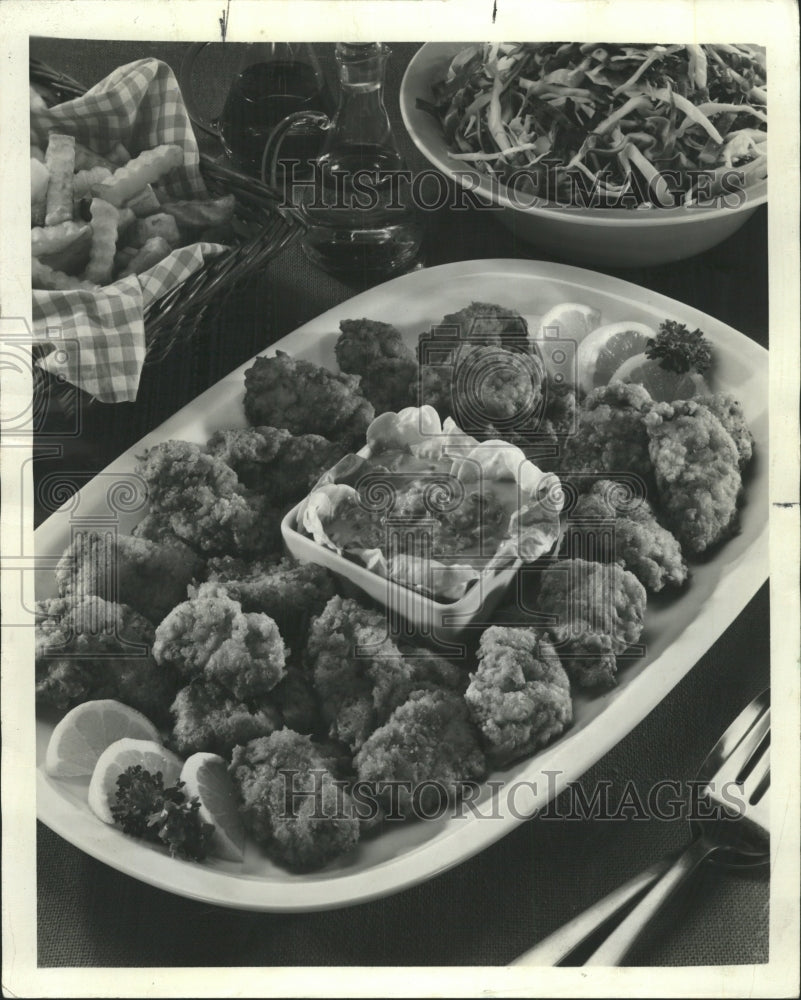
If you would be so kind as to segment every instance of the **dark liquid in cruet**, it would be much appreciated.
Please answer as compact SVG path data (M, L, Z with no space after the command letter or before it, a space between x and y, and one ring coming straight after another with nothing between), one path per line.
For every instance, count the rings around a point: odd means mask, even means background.
M234 80L218 123L225 150L239 166L258 176L266 142L271 132L287 115L301 111L329 111L329 101L312 67L302 61L277 61L250 65ZM323 138L319 133L295 135L290 132L284 140L281 149L281 161L296 159L305 164L319 156Z
M408 183L401 177L392 177L405 166L400 154L393 148L372 144L345 142L321 157L315 174L319 187L313 194L307 192L306 213L311 224L304 240L304 250L315 263L334 275L355 280L371 280L403 271L415 263L423 237L422 221L401 205L408 200Z

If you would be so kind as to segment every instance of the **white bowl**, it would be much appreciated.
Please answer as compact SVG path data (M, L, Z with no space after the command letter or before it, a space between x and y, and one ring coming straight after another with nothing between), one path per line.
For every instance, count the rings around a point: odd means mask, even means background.
M523 208L500 185L493 185L488 177L466 163L451 158L441 127L432 115L416 107L417 98L433 101L432 85L443 78L454 55L468 43L463 42L425 43L409 63L401 83L400 104L404 124L416 146L430 162L456 183L473 189L486 202L498 206L500 220L520 239L570 262L598 264L611 267L628 267L664 264L696 255L718 244L738 230L767 198L767 179L748 187L744 201L737 207L694 206L671 209L590 209L566 207L544 202Z
M410 636L429 638L437 645L461 644L471 627L483 630L491 623L491 615L503 598L516 576L521 564L519 560L509 567L492 573L483 573L459 601L446 603L436 601L412 589L386 579L367 568L319 544L313 539L297 530L297 516L301 503L286 514L281 524L282 536L289 552L296 559L326 567L346 585L346 590L355 588L383 607L398 615L411 627Z
M325 566L347 584L346 589L356 588L386 609L389 626L440 644L460 644L468 629L483 629L492 623L491 615L515 579L524 561L519 553L525 548L528 563L559 549L561 542L560 514L564 495L557 475L540 471L518 448L498 440L481 442L465 433L450 418L442 423L434 408L410 406L397 412L387 412L375 418L366 431L367 443L354 455L342 460L308 495L285 516L281 524L282 537L290 553L299 560ZM357 457L365 462L376 457L379 466L387 450L406 446L416 455L416 447L426 449L426 459L440 461L452 477L483 492L484 487L513 481L518 505L513 519L541 504L537 523L528 528L509 519L510 536L497 544L492 557L487 551L474 560L467 556L448 583L459 599L446 600L447 589L434 590L434 597L421 593L414 584L421 579L412 568L407 583L385 577L392 544L384 544L381 569L375 563L376 548L361 551L357 562L332 549L325 531L325 520L338 502L336 491L348 491L358 497L362 482L343 486L338 472L360 478L364 466L342 467L342 463ZM398 499L391 481L382 483L380 501L387 499L385 490ZM438 567L447 574L449 566L432 559L428 568Z
M482 630L492 623L491 616L511 586L522 563L520 559L504 569L483 572L457 602L441 602L381 576L366 567L320 544L297 529L298 515L304 500L286 514L281 524L282 537L290 554L301 562L309 562L328 568L345 586L345 591L361 592L386 609L394 617L400 616L411 636L429 639L438 647L453 646L461 647L471 628Z

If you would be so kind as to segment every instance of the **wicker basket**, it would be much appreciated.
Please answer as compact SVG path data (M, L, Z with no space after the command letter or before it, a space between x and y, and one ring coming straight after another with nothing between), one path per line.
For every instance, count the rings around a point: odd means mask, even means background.
M201 319L220 308L234 289L299 237L305 228L301 216L293 207L284 205L281 195L255 178L242 174L207 156L201 155L200 170L209 192L216 196L231 194L235 196L233 228L236 235L229 250L207 260L202 267L165 295L150 304L144 315L147 346L146 365L159 361L178 343L191 337L198 328ZM87 89L74 80L31 58L29 65L30 81L48 90L45 99L50 105L82 96Z

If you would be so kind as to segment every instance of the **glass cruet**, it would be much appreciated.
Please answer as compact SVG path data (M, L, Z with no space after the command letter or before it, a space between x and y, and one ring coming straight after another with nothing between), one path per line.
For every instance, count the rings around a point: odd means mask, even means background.
M236 168L259 176L265 143L270 133L290 113L312 110L326 113L334 107L314 46L307 43L281 43L277 42L237 43L195 43L186 52L179 71L179 77L183 98L191 119L199 129L213 136L221 143L230 162ZM284 157L315 160L321 152L321 135L292 131L284 147Z
M412 204L410 176L396 142L383 99L385 68L391 51L382 43L339 43L335 50L340 84L339 105L332 121L326 114L300 112L289 116L273 131L264 152L263 177L276 186L283 185L305 217L308 228L302 244L306 253L315 264L339 277L366 283L406 271L417 263L424 233L422 220ZM304 126L320 128L326 136L311 179L285 172L279 179L278 164L281 143L288 130Z

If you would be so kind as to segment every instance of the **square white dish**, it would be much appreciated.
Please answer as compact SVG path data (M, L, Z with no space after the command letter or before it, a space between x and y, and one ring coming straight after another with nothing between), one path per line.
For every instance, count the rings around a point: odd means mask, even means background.
M455 601L440 601L381 576L361 563L320 544L299 528L300 513L305 503L305 498L285 515L281 524L282 538L290 554L300 561L311 562L325 567L337 577L347 590L357 596L360 591L382 607L391 608L402 616L418 636L430 638L441 650L445 644L452 647L456 656L456 645L474 620L486 620L503 598L514 579L523 561L518 558L511 565L495 570L484 570L461 598ZM356 454L365 459L370 455L370 448L366 446Z
M516 561L512 566L491 574L482 574L459 601L448 603L440 602L381 577L364 566L345 558L332 550L319 545L311 538L295 529L300 503L284 516L281 527L283 539L289 552L298 560L315 563L325 567L347 584L352 584L379 605L403 609L403 616L421 634L433 634L437 641L447 642L458 638L480 612L482 616L490 614L502 599L518 572L520 561Z
M270 347L332 367L339 320L364 316L395 324L411 342L427 327L473 300L491 301L521 311L531 322L561 301L584 301L601 309L605 322L627 319L655 324L668 317L702 329L712 344L717 358L714 388L731 390L741 401L756 442L754 462L747 479L740 533L705 561L694 565L691 584L678 598L654 601L646 613L645 656L623 667L617 688L599 696L575 695L575 724L558 740L534 756L489 776L497 784L478 801L476 813L424 822L398 824L321 872L298 877L274 865L251 843L242 866L216 860L199 864L178 861L97 821L86 805L86 785L50 779L41 767L52 726L40 719L37 726L37 808L40 819L71 843L109 865L160 888L209 903L245 909L283 911L325 909L366 901L416 884L482 850L548 802L635 727L683 677L741 611L768 574L768 352L733 329L694 309L626 282L581 269L533 261L502 260L461 262L403 276L344 302ZM35 533L37 597L55 593L52 565L69 542L73 522L107 519L112 509L119 531L130 531L143 514L133 473L137 455L149 446L174 437L203 443L218 428L243 426L243 375L251 361L231 373L121 456L45 522ZM127 482L133 492L127 502L110 505L111 490ZM560 772L555 779L545 780L545 771Z

